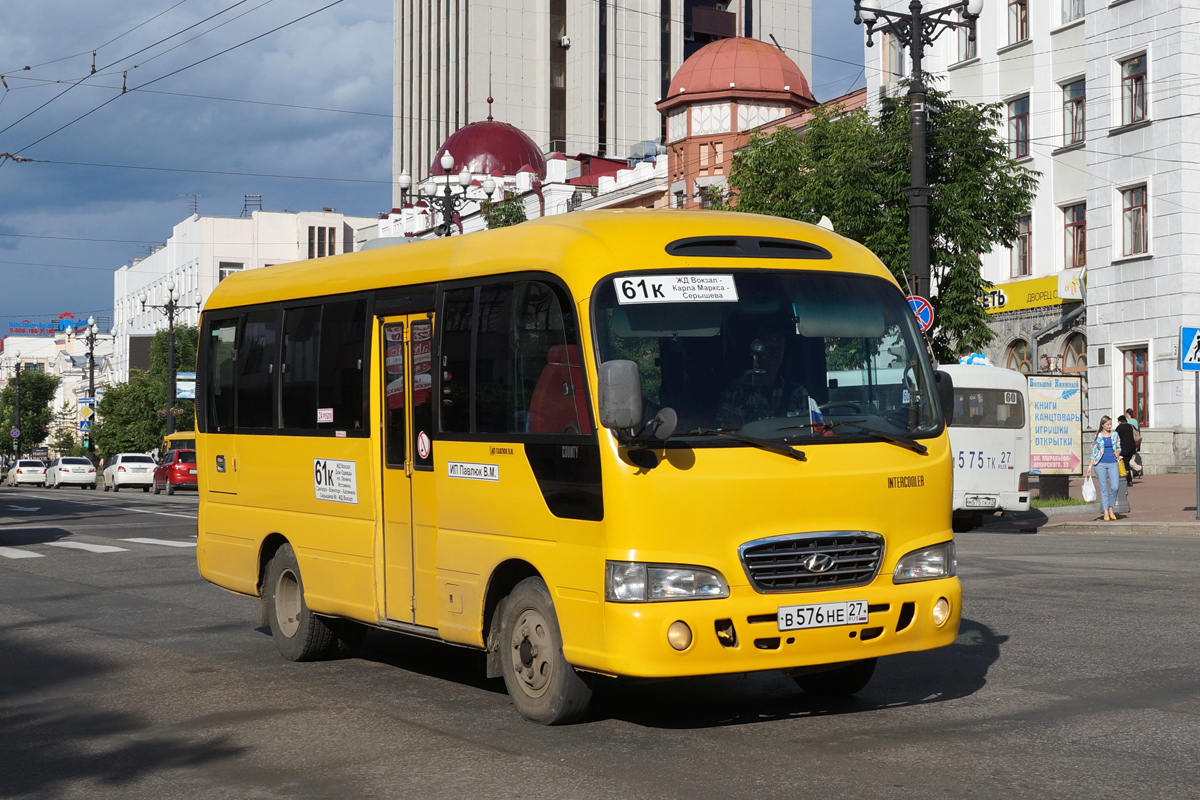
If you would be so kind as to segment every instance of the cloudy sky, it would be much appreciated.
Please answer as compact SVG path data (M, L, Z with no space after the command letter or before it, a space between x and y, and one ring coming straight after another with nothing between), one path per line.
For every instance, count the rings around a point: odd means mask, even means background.
M0 337L10 322L51 320L63 312L111 318L113 271L167 238L173 225L188 215L195 194L201 215L238 216L246 194L262 194L264 210L316 210L330 205L350 215L372 216L389 207L392 0L0 0L0 151L35 160L18 164L0 156ZM820 101L863 85L861 30L854 26L850 0L817 0L814 4L813 91Z

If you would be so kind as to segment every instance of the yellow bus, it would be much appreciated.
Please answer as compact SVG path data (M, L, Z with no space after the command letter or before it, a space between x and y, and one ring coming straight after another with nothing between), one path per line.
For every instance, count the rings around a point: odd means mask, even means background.
M845 696L864 688L878 657L945 646L957 637L961 598L951 526L952 465L943 415L953 387L934 370L904 294L884 266L865 248L816 226L747 214L642 210L571 213L492 231L238 273L219 285L202 311L197 418L200 489L197 560L203 578L260 602L281 655L295 661L321 659L376 627L485 650L488 677L503 677L518 713L545 725L575 721L584 713L596 681L785 670L805 691Z
M160 447L160 457L162 457L171 450L182 450L195 449L196 445L196 435L194 431L178 431L173 433L165 435Z

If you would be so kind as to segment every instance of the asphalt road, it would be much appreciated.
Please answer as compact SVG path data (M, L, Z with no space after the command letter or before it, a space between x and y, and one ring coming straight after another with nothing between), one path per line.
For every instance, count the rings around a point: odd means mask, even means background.
M0 488L0 797L39 798L720 798L1159 798L1195 797L1200 777L1200 537L969 534L959 537L960 574L965 586L965 619L958 643L944 650L883 660L869 687L853 700L829 704L808 698L779 672L604 688L583 724L547 730L519 719L498 681L486 681L481 654L373 630L359 656L313 664L286 663L259 624L258 604L203 583L194 566L195 497Z

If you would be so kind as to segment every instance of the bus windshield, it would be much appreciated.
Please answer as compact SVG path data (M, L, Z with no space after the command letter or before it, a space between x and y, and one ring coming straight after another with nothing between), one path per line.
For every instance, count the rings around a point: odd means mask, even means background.
M639 365L646 420L663 407L672 407L680 419L673 438L696 440L720 432L810 444L887 436L919 437L939 433L943 425L928 359L912 312L897 287L879 278L813 271L727 271L723 272L631 273L604 280L596 291L594 317L600 360L627 359Z

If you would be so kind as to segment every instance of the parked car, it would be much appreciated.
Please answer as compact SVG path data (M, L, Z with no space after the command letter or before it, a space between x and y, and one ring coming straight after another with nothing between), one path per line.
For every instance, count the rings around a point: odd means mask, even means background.
M17 461L9 470L7 474L7 484L14 487L23 484L30 484L42 486L46 486L46 466L41 460L22 459Z
M172 495L180 488L197 489L196 451L189 449L169 450L154 471L153 480L154 494L158 494L165 488L168 495Z
M153 485L154 479L155 463L152 457L144 454L122 453L113 457L103 472L104 490L117 492L122 488L140 488L147 493Z
M65 485L76 485L84 489L90 488L94 490L96 486L96 468L87 458L79 457L61 457L51 462L46 471L46 487L60 488Z

